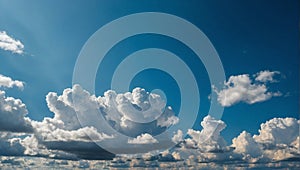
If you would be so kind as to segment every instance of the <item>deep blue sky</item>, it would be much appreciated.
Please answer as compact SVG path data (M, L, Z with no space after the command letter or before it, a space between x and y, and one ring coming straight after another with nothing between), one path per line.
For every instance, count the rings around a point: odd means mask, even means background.
M265 102L250 105L241 103L225 109L222 119L226 122L227 126L223 133L224 137L228 140L245 130L255 134L261 123L274 117L299 117L299 5L299 1L268 0L264 1L257 0L251 1L191 1L187 2L171 0L162 2L158 0L148 1L67 1L59 2L31 0L33 1L0 1L0 31L5 31L10 35L22 41L25 46L25 54L21 56L6 51L0 50L0 74L27 82L24 91L7 90L8 95L21 98L28 108L31 119L40 120L47 116L53 116L46 106L45 97L49 90L60 93L66 88L72 86L72 74L76 59L82 47L89 37L102 26L115 19L132 13L153 11L173 14L192 22L204 32L216 48L222 61L227 76L247 73L251 75L263 70L277 70L283 74L279 82L269 87L274 91L280 91L284 94L290 93L287 97L277 97ZM117 56L121 58L136 50L148 47L155 47L167 49L181 56L192 68L197 77L200 84L201 98L201 105L198 122L203 118L209 107L207 97L210 92L206 71L199 61L194 60L192 52L187 48L175 40L163 36L147 35L143 35L130 38L121 42L112 49L108 56ZM159 87L167 91L169 102L175 110L180 99L176 98L178 91L175 86L167 86L175 82L170 76L156 70L148 70L136 76L132 83L132 87L137 86L143 81L143 87L151 89ZM101 96L108 86L103 79L110 79L112 66L118 62L108 57L107 62L112 64L102 71L98 70L96 94ZM149 41L141 41L145 37ZM154 74L156 78L148 78ZM194 128L200 128L198 123Z

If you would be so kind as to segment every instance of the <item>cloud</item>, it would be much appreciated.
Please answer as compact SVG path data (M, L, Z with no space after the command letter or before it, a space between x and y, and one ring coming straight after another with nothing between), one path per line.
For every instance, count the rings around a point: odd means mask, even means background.
M158 132L162 132L167 126L172 126L174 121L169 121L174 115L172 108L168 107L161 109L165 104L159 97L140 88L128 93L118 94L113 91L106 92L104 96L99 96L91 95L77 84L71 88L65 89L61 95L51 92L46 96L47 105L54 114L52 118L46 117L41 121L34 121L26 117L28 112L25 105L21 100L5 96L5 92L0 90L0 118L0 142L1 155L16 155L41 156L50 158L69 159L112 159L115 155L98 146L95 142L107 142L118 149L136 149L139 151L138 146L144 148L150 148L152 153L157 153L164 145L159 137L154 134L146 132L147 129ZM185 164L191 164L199 162L242 161L251 163L256 162L264 162L300 159L299 142L299 125L300 121L294 118L274 118L262 124L258 134L253 136L244 130L240 135L233 139L231 145L227 145L221 133L226 127L226 123L209 115L201 121L202 130L189 129L187 133L190 136L184 140L184 133L180 130L171 135L170 142L179 143L169 150L141 159L124 160L119 166L130 167L134 167L138 166L149 167L153 166L160 167L169 167L162 162L176 162L180 160L186 160ZM132 122L130 116L126 116L132 114L126 112L131 110L129 103L138 111L143 110L150 110L146 115L154 111L163 111L153 117L159 119L143 125L139 125ZM127 138L126 141L119 140L118 134L107 134L103 125L94 118L89 115L102 114L111 125L121 128L117 130L128 130L135 138ZM95 164L84 162L75 166L78 167L91 167ZM86 122L83 124L79 122L77 118L82 113ZM126 148L131 145L135 147L132 148ZM122 118L127 119L122 122ZM136 154L136 150L131 151ZM151 100L148 96L152 96Z
M180 130L178 130L177 133L176 132L172 138L172 141L177 144L182 141L183 141L183 132Z
M290 145L299 135L299 129L300 121L294 118L274 118L260 125L259 135L254 135L254 138L258 143L262 143L269 146L284 145Z
M143 134L142 134L131 140L128 140L128 143L133 144L149 144L158 143L158 142L154 137L147 133Z
M240 102L244 102L248 104L254 104L254 103L266 101L275 96L279 96L283 95L279 92L272 92L268 91L267 84L265 83L270 82L274 82L273 76L276 74L279 74L279 72L275 72L263 71L261 72L256 74L257 77L253 81L248 74L239 75L235 76L230 76L227 82L224 82L224 88L221 90L216 89L213 87L218 96L218 101L222 106L227 107L231 106Z
M33 130L29 118L25 117L28 113L26 106L20 99L16 99L11 97L7 97L5 96L5 92L0 90L0 131L21 132L32 132Z
M61 95L50 91L46 97L47 106L54 114L53 118L45 117L43 121L30 121L34 130L34 134L25 138L22 142L26 149L25 153L32 155L55 155L55 157L61 157L65 156L70 158L101 159L108 159L114 156L93 142L107 142L116 149L120 149L131 150L124 146L124 142L129 145L137 145L144 144L141 149L149 148L147 150L153 149L152 144L156 144L160 147L158 140L152 137L152 134L148 133L146 129L150 131L159 132L172 125L175 122L169 120L174 118L174 112L169 108L164 109L160 107L165 106L164 102L158 95L146 92L144 89L138 88L134 89L132 93L128 92L123 94L118 94L112 90L108 91L102 96L97 97L84 90L79 85L75 85L71 88L65 89ZM120 141L117 134L106 133L105 122L99 123L97 118L102 115L107 118L106 122L121 132L128 132L130 136L134 135L138 137L125 141ZM138 111L142 111L143 117L150 117L155 118L159 116L157 119L149 123L139 124L130 120L132 108ZM84 118L84 122L79 122L78 117ZM160 119L161 124L157 123ZM44 148L40 150L37 148ZM100 155L96 153L103 153Z
M205 117L201 123L201 126L204 128L200 131L194 130L193 129L189 129L187 133L191 138L192 141L188 141L188 143L195 143L197 148L205 152L210 152L223 150L226 145L226 143L222 136L220 136L220 132L226 127L226 124L221 120L217 120L209 115Z
M244 156L244 160L245 159L250 156L252 158L258 157L261 156L262 152L262 151L259 145L252 137L248 132L244 131L240 134L240 135L232 140L232 147L235 147L234 152L241 154Z
M22 156L25 150L25 148L21 143L21 139L16 135L10 132L0 132L0 154L3 156Z
M24 46L20 40L17 40L8 35L5 31L0 31L0 49L1 49L12 52L13 53L21 54L24 53Z
M234 138L231 145L226 145L226 144L220 133L227 125L221 120L217 120L210 116L206 116L201 123L203 128L200 132L189 128L188 133L191 138L184 139L184 142L180 144L180 147L171 148L172 152L176 152L178 157L185 160L190 160L194 162L236 162L243 161L248 163L261 162L271 162L275 160L277 161L288 160L300 160L299 139L300 139L299 132L299 120L292 118L274 118L266 122L261 124L261 128L258 135L253 136L244 130L240 135Z
M11 88L15 86L16 87L17 87L22 90L24 89L24 82L17 80L13 80L9 77L7 77L3 75L0 74L0 87L2 87Z
M258 81L265 83L268 82L276 82L276 79L275 81L274 77L276 74L280 74L280 72L278 71L272 71L264 70L266 71L261 71L254 76L256 76L255 80Z

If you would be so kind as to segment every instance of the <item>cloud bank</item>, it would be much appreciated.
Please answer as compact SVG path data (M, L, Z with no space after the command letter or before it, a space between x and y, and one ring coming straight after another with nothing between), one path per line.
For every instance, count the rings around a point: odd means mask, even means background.
M178 162L178 164L184 160L186 164L213 162L223 161L228 162L241 161L249 163L289 160L300 160L299 141L299 127L300 121L294 118L274 118L261 124L258 134L252 135L244 130L238 136L232 139L232 144L227 144L221 134L226 127L226 123L209 115L203 118L201 122L202 130L189 129L186 133L179 130L170 136L170 140L178 145L170 149L162 152L153 146L163 144L152 131L160 132L180 121L175 115L171 107L167 107L163 100L158 95L146 92L143 88L137 88L130 92L119 94L111 90L107 91L104 95L96 97L83 89L77 84L71 88L66 88L60 96L54 92L47 93L46 100L49 110L54 113L54 117L46 117L41 121L35 121L26 117L28 113L25 105L21 100L6 96L4 91L0 91L0 154L6 156L35 156L64 159L111 159L116 156L108 152L98 146L95 142L107 141L117 148L127 144L137 147L152 147L153 151L142 155L141 159L129 158L127 154L117 158L108 166L115 167L121 166L128 167L168 167L164 162ZM102 114L110 125L121 133L127 131L133 138L125 141L119 141L118 135L105 133L103 126L88 114ZM149 118L149 122L142 126L131 120L142 110L147 112L139 116ZM249 75L233 77L231 81L249 85ZM79 113L86 117L85 124L80 123L77 117ZM90 167L94 163L86 161L77 166ZM264 79L260 77L260 81L275 81L269 78ZM5 86L9 89L14 86ZM131 112L135 108L135 113ZM185 133L189 136L184 137ZM4 160L9 162L13 160Z

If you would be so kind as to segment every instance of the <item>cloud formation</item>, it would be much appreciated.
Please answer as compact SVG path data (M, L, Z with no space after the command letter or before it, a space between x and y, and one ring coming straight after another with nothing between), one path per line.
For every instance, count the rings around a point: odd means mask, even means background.
M276 80L274 78L275 74L276 75L281 73L278 71L272 71L264 70L266 71L261 71L254 76L256 76L255 80L258 81L265 83L268 82L276 82Z
M267 87L267 83L275 82L273 76L280 73L276 71L272 72L268 71L263 71L256 74L255 75L255 80L251 79L249 75L248 74L244 74L235 76L230 76L227 82L224 82L224 88L220 90L216 89L214 89L218 96L218 101L222 106L227 107L231 106L240 102L243 102L249 104L254 104L254 103L266 101L275 96L279 96L283 95L279 92L270 92Z
M147 144L158 143L158 142L154 137L147 133L143 134L142 134L131 140L128 140L128 143L133 144Z
M20 99L16 99L12 97L6 97L5 92L0 90L0 131L19 132L32 132L33 130L29 118L25 117L28 113L28 112L25 105Z
M138 145L150 145L145 147L151 150L150 144L158 144L158 140L153 137L150 133L145 132L145 127L151 131L153 128L161 131L174 124L173 120L175 116L170 107L165 110L161 108L165 104L158 95L146 92L145 90L140 88L134 89L132 93L119 94L110 90L103 96L96 97L83 89L79 85L75 85L71 88L66 88L61 95L53 92L48 93L46 100L49 110L54 113L53 118L45 117L43 121L28 120L33 128L33 134L20 141L25 148L25 153L31 155L39 155L59 157L94 159L110 159L113 155L98 146L95 142L108 142L117 149L126 146L123 144ZM131 121L128 116L133 106L137 110L141 109L146 111L143 116L148 116L149 113L155 112L159 117L157 118L161 123L156 120L143 125L139 125ZM100 113L107 117L108 123L112 126L120 128L120 132L125 131L131 132L131 135L135 137L129 140L123 141L118 138L118 134L107 134L105 126L96 120ZM84 117L84 122L79 122L78 116ZM101 155L97 154L101 151Z
M10 88L14 87L18 87L19 89L23 90L24 86L24 82L17 80L12 80L12 78L5 76L0 74L0 87Z
M0 31L0 49L1 49L12 52L13 53L22 54L24 51L24 46L20 40L17 40L8 35L5 31Z
M154 145L162 145L161 140L151 133L146 132L147 128L151 130L160 132L165 128L179 121L172 110L170 107L160 108L166 104L155 94L148 93L143 89L139 88L127 93L119 94L110 90L103 96L96 97L83 89L78 85L75 85L71 88L65 89L61 95L51 92L46 96L46 101L50 111L54 113L53 118L47 117L42 121L34 121L26 117L28 112L25 105L21 100L10 97L6 97L4 91L0 91L0 116L2 121L0 124L0 149L2 155L13 156L18 156L25 155L64 159L110 159L116 156L106 151L93 142L107 142L117 148L121 147L126 144L155 149ZM258 134L252 136L249 132L244 131L238 136L232 139L232 144L227 144L220 133L227 127L225 122L208 115L201 122L202 130L189 129L186 133L190 136L184 139L184 132L179 130L171 136L170 140L178 144L169 150L156 154L159 149L152 151L153 155L141 157L144 159L133 159L129 162L122 159L114 166L134 167L138 166L149 167L153 166L160 167L168 167L167 165L159 162L179 162L186 159L185 164L192 164L198 162L243 161L251 163L256 162L267 162L285 160L300 159L299 144L299 127L300 121L294 118L274 118L262 124ZM130 134L135 137L125 141L119 140L118 134L106 134L103 126L88 114L102 114L111 125L113 127L118 127L120 132L130 130L135 132ZM138 110L150 110L143 117L149 117L148 113L156 111L161 113L157 113L153 118L159 119L142 126L136 124L131 121L130 114L131 106ZM83 114L86 118L85 124L80 123L77 118L78 114ZM77 166L88 167L94 166L90 163L84 162Z
M223 150L226 145L226 143L222 136L220 136L220 132L226 127L226 124L221 120L217 120L209 115L205 117L201 123L201 126L204 128L200 131L199 131L191 129L188 130L187 134L191 136L192 141L188 141L188 143L194 143L197 148L204 152L212 152L216 151Z
M274 118L266 122L261 124L261 128L258 135L252 135L244 130L238 137L233 139L231 145L226 145L219 134L224 128L226 124L220 120L216 120L207 115L202 122L203 130L199 131L190 129L188 133L191 137L186 139L184 143L182 143L180 148L173 149L179 154L182 159L192 159L195 161L199 162L240 161L245 161L249 163L258 162L269 162L276 161L300 159L299 137L299 131L300 121L294 118ZM206 126L211 127L211 122L216 122L221 127L215 131L208 133L208 139L204 140L201 136L205 131L210 132L205 130ZM193 147L190 146L194 143Z

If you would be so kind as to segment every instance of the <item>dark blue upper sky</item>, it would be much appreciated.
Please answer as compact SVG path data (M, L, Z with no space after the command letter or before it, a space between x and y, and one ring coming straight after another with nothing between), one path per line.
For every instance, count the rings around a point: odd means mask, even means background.
M225 109L222 119L226 122L227 126L223 133L224 137L228 140L235 136L243 130L256 133L261 123L274 117L299 117L299 1L294 0L288 1L277 0L255 1L200 1L196 0L187 2L171 0L162 2L158 0L148 1L65 1L59 2L31 0L33 1L0 1L0 30L4 31L16 38L21 40L25 46L25 54L21 56L5 51L0 51L0 73L26 82L24 91L18 91L14 89L7 90L8 95L21 98L28 108L31 119L40 120L47 116L52 116L46 105L45 98L46 94L51 91L60 93L66 88L72 86L72 73L78 55L82 47L89 37L102 26L115 19L132 13L153 11L173 14L183 18L194 24L206 34L218 52L227 76L242 74L254 74L262 70L276 70L282 73L279 83L274 84L269 88L274 91L279 91L288 95L271 99L265 102L250 105L241 103ZM201 104L198 123L205 116L209 106L207 98L211 91L206 71L201 62L195 60L194 54L180 42L167 37L154 35L141 35L129 38L119 43L108 53L106 62L110 63L108 67L98 71L96 86L96 95L101 95L109 88L107 84L112 73L114 65L127 55L137 50L150 47L154 47L167 49L179 55L192 69L200 85L201 97ZM179 102L177 85L170 86L174 81L170 76L156 70L148 70L137 75L132 83L132 88L143 82L143 87L150 90L157 87L165 89L169 103L176 110ZM116 56L120 59L112 59L108 56ZM194 128L200 128L199 123ZM142 41L145 37L149 41Z

